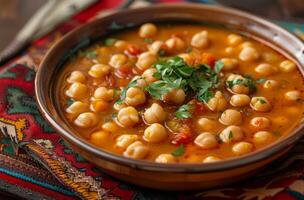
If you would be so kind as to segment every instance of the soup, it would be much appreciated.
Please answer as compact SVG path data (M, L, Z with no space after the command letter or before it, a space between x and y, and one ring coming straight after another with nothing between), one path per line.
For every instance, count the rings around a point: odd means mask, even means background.
M136 28L114 34L78 53L65 64L61 81L61 89L59 93L60 105L69 124L82 136L98 148L129 158L162 163L206 163L219 161L248 154L271 144L287 135L299 124L303 111L303 82L302 77L295 64L279 53L257 41L226 29L192 24L156 24L148 23Z

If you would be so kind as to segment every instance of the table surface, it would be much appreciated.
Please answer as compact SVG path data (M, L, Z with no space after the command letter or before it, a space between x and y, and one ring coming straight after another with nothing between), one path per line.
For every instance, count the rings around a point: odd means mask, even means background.
M36 10L47 1L45 0L0 0L0 41L0 50L2 50L13 38L18 32L25 23ZM258 0L253 1L251 0L217 0L217 2L244 10L247 10L254 13L267 16L271 18L278 18L287 20L300 21L304 22L304 5L303 0ZM202 2L202 0L192 0L192 2Z

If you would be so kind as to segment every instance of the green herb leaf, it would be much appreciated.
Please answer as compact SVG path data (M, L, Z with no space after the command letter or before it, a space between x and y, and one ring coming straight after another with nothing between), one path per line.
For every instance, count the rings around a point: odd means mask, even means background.
M251 93L256 91L256 86L254 82L251 77L247 76L245 76L244 79L235 79L231 81L226 81L226 83L227 87L231 89L232 88L236 85L244 85L248 87L249 88L249 92Z
M175 116L180 119L185 119L190 118L192 117L192 113L190 111L192 108L192 106L188 104L184 104L186 105L183 105L180 107L179 108L175 113Z
M144 42L149 43L153 43L154 40L151 38L144 38Z
M114 45L117 40L118 39L112 38L107 38L104 40L104 44L107 46L111 46Z
M218 61L216 61L215 64L215 71L217 74L221 71L224 66L224 63L220 60Z
M260 98L257 100L261 103L259 104L263 104L267 103L264 99Z
M129 88L134 87L137 85L137 81L144 78L141 77L139 78L134 80L130 82L129 83L127 87L123 88L120 95L120 99L115 102L117 104L122 104L124 100L126 97L126 93Z
M151 98L157 99L161 99L163 95L171 91L174 88L169 87L167 83L168 82L162 81L164 80L161 80L157 81L151 84L144 89L149 92L149 94L153 97Z
M233 137L233 133L234 132L230 131L228 137L228 138L230 141Z
M81 52L80 56L81 55L87 57L85 58L93 59L97 58L97 54L98 55L96 51L92 50L88 50L84 52Z
M68 99L67 102L67 106L71 106L75 101L72 99Z
M259 78L261 79L258 79L255 81L257 84L261 84L265 82L266 82L267 79L265 78Z
M181 156L185 153L185 149L183 144L181 144L178 148L171 153L173 156L177 157Z

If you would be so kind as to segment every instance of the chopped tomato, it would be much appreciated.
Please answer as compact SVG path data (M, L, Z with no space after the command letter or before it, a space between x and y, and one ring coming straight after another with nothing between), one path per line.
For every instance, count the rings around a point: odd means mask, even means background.
M125 78L128 77L133 74L132 67L128 65L124 65L122 66L116 71L116 75L119 77Z
M140 48L136 45L132 44L129 44L126 51L128 51L126 53L130 55L135 56L139 55L141 52Z
M195 114L198 115L202 114L206 111L206 107L204 103L202 102L196 101L195 108Z
M183 144L187 144L191 142L192 140L192 136L190 134L182 133L177 133L173 138L171 141L172 144L178 145Z
M181 128L180 127L178 134L177 132L171 141L172 144L176 144L177 145L190 143L193 140L192 135L192 131L190 127L191 120L183 120L183 124L184 123Z
M200 57L200 64L207 64L212 67L214 66L216 60L215 56L211 55L213 54L207 53L202 53Z

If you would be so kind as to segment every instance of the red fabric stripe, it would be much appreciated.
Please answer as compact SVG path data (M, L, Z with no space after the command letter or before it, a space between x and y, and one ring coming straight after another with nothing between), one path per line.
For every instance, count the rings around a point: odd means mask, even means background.
M21 187L29 189L34 191L38 191L38 192L43 194L47 196L50 196L57 199L73 200L77 198L75 197L68 196L58 192L54 191L48 189L32 183L25 181L22 180L6 174L0 172L0 178L11 184L20 186Z

